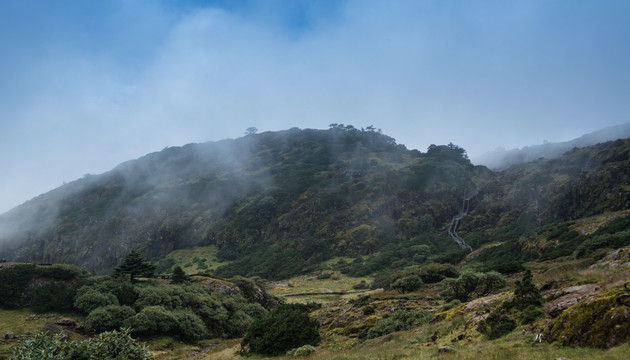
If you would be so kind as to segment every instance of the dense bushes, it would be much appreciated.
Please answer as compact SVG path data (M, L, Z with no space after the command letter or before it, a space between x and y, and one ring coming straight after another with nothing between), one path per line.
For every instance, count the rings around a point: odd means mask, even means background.
M507 284L507 280L501 274L492 271L487 273L476 272L468 270L462 272L459 277L455 279L449 278L443 280L442 285L443 289L442 294L447 300L451 300L456 299L465 302L475 298L485 296L503 287Z
M413 328L421 326L429 322L433 317L433 313L426 311L404 310L399 310L378 321L370 328L360 334L360 337L364 337L369 339L385 335L393 332L413 329Z
M254 353L270 355L280 355L285 353L289 350L305 345L315 345L320 341L320 337L317 327L317 323L309 317L309 307L301 304L284 304L275 309L265 317L252 323L248 329L242 342L242 346L249 349L250 352Z
M7 308L14 308L19 307L23 293L22 289L36 274L37 269L35 265L29 264L21 264L0 270L0 307Z
M76 266L60 264L48 266L37 266L33 264L17 264L0 270L0 308L16 308L31 303L36 311L65 311L70 308L66 306L68 299L71 306L72 302L69 294L74 285L84 279L87 273ZM32 293L25 290L28 284L37 285ZM58 291L58 297L54 296Z
M107 306L112 305L120 305L115 295L107 292L101 292L97 290L85 286L80 289L78 294L74 302L74 308L86 314L88 314L94 310L98 308Z
M492 311L485 320L483 320L478 324L477 329L480 333L484 334L490 339L495 339L505 335L509 333L516 328L517 325L515 321L511 319L508 315L499 311Z
M31 299L30 304L31 309L37 312L50 312L52 311L65 312L73 310L73 301L76 291L71 287L65 283L61 282L52 282L39 286L34 289Z
M51 359L58 360L91 360L114 359L139 360L148 360L152 358L147 347L131 337L128 329L122 329L119 331L103 332L95 337L77 342L73 341L68 341L62 333L52 335L40 333L29 339L22 341L15 351L10 360Z
M98 332L100 332L120 328L126 319L134 315L135 311L131 308L127 306L113 305L108 305L106 306L97 308L90 312L87 318L87 323L89 327Z
M260 318L267 312L260 304L249 302L241 296L215 292L211 289L193 284L184 285L166 284L139 284L129 287L128 283L110 282L106 281L82 287L75 301L75 308L89 314L87 320L89 326L96 331L112 330L121 326L130 327L135 334L151 335L162 334L174 336L186 340L195 340L209 336L216 337L238 337L242 335L254 318ZM118 293L122 299L136 299L133 303L125 302L131 306L121 305L114 293Z

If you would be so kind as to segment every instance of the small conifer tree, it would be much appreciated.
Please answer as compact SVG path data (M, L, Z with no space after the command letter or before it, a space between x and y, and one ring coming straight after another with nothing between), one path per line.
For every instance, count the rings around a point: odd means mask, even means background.
M118 275L129 274L131 283L136 275L152 276L155 269L155 265L145 261L137 250L133 249L125 258L122 263L114 269L114 275Z
M181 284L189 281L190 280L188 276L180 266L176 266L173 270L171 280L170 282L173 284Z
M514 298L513 303L516 308L523 310L530 306L541 307L543 302L543 299L538 289L533 282L533 277L531 272L528 268L524 274L522 280L515 282L516 287L514 293Z

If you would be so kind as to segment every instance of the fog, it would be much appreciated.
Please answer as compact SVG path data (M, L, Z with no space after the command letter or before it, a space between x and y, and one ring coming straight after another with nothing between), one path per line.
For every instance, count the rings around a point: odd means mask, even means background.
M466 149L471 157L501 147L508 149L556 141L566 141L603 127L627 122L630 105L630 2L623 1L479 1L475 2L407 1L290 1L111 1L105 2L24 0L0 2L0 45L4 49L0 64L0 169L0 214L37 195L88 174L106 172L120 163L169 146L240 137L250 125L266 132L294 127L325 129L331 122L376 127L408 147L425 151L428 145L454 143Z

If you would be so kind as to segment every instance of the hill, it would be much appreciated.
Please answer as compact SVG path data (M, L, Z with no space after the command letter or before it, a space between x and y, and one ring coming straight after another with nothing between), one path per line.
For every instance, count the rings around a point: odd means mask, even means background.
M502 170L507 168L512 165L534 161L541 158L551 159L561 157L564 153L573 149L587 147L601 143L630 137L630 123L626 123L620 125L607 127L572 140L564 142L549 142L539 145L526 146L520 149L516 149L506 150L500 149L487 153L483 154L472 159L473 163L483 165L495 170Z
M106 272L114 266L134 247L145 256L156 261L175 250L209 245L218 247L218 258L226 263L212 271L221 276L244 275L283 278L317 269L319 264L336 256L347 256L358 259L351 264L338 266L348 272L360 275L432 261L455 263L470 251L458 247L446 231L466 194L477 193L470 201L470 213L461 220L458 231L474 249L496 242L507 242L509 261L516 265L541 254L524 252L518 240L552 223L629 207L628 173L630 141L623 140L575 150L558 159L540 160L497 172L470 163L463 148L453 145L431 145L426 153L406 148L380 132L333 124L329 130L294 129L250 135L238 139L168 148L122 164L107 173L87 176L38 197L0 216L0 257L16 261L43 263L72 263L97 272Z

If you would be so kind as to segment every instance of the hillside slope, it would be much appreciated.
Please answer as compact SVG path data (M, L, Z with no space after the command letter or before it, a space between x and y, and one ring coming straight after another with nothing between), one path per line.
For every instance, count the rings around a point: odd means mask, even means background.
M469 250L461 251L447 234L450 221L460 210L463 198L476 188L480 191L471 201L471 211L461 222L458 232L476 249L488 242L518 239L540 225L630 207L629 165L630 140L621 140L573 151L558 159L537 161L498 172L474 166L468 161L464 150L454 145L432 145L426 153L407 149L380 132L339 125L327 130L296 129L250 135L238 139L169 148L123 164L104 174L85 177L34 199L0 216L0 257L13 260L46 263L73 263L98 272L109 270L132 248L138 247L145 256L157 260L173 250L203 245L217 245L220 258L233 262L218 269L217 274L227 276L238 274L281 278L312 270L325 260L337 255L356 256L374 254L381 263L362 272L421 263L432 257L439 262L460 260Z

